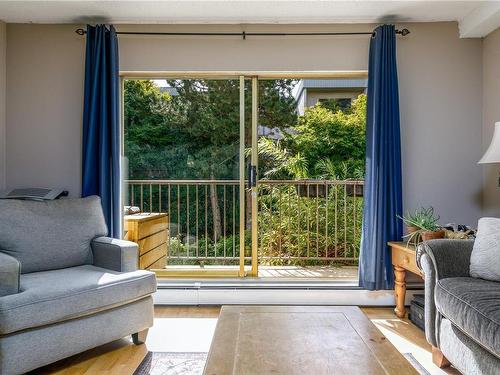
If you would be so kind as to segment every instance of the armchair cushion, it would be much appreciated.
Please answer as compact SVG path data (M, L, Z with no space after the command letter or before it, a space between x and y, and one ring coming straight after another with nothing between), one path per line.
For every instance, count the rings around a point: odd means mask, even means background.
M15 294L19 292L20 274L20 263L14 258L6 254L0 252L0 297L11 294Z
M80 317L113 308L140 299L153 293L156 289L156 281L154 273L147 271L139 271L124 273L120 273L89 265L85 265L64 269L26 274L21 276L21 293L0 297L0 335Z
M468 277L458 277L456 278L447 278L438 281L436 287L436 304L438 311L467 335L494 354L500 357L500 283Z
M21 264L21 272L26 273L50 270L76 266L92 263L92 255L90 241L96 237L106 235L107 229L99 197L94 196L86 198L70 199L65 199L43 202L4 199L0 201L0 251L16 258Z

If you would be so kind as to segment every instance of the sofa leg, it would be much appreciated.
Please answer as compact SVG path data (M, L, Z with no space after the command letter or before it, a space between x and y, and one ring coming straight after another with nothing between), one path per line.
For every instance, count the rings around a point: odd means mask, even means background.
M448 360L441 351L441 350L436 347L432 346L432 357L433 363L439 367L439 368L443 368L449 366L450 366L450 362Z
M134 344L137 345L144 344L146 340L148 332L148 329L145 329L145 330L135 333L132 334L132 339Z

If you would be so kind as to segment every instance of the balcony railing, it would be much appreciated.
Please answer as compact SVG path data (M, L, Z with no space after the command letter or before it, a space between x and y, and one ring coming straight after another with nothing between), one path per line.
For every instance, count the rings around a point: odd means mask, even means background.
M260 180L258 184L258 215L259 263L269 265L299 265L356 264L359 257L364 181L358 180ZM170 224L169 228L168 265L237 265L239 261L239 210L239 180L127 180L127 205L137 206L144 212L168 212ZM249 205L245 205L245 258L250 262L251 246ZM247 202L251 197L246 190Z

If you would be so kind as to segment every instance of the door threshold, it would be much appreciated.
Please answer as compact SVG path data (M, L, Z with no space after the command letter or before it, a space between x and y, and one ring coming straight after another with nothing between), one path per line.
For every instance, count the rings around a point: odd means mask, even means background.
M223 305L229 304L246 305L256 304L261 305L336 305L369 306L395 306L394 291L389 290L379 291L369 291L356 287L343 287L339 286L326 288L305 288L277 286L272 288L263 286L259 288L246 286L234 287L219 287L203 285L198 288L178 287L169 288L160 286L153 296L155 305ZM409 304L414 293L422 293L422 290L407 290L406 297L406 304Z
M358 280L311 280L313 279L304 280L278 279L272 280L264 278L250 278L221 278L217 279L213 278L187 278L183 279L175 278L157 278L158 289L258 289L292 289L313 290L317 289L340 290L365 290L358 285ZM419 282L411 283L407 283L407 290L416 289L422 289L423 283Z
M193 279L158 278L158 289L174 289L178 288L187 289L254 289L361 289L358 285L357 280L297 280L283 279L271 280L263 278L222 278L218 279L212 278L191 278Z
M240 272L239 268L228 268L206 267L199 268L181 267L167 267L162 269L153 269L153 270L159 278L173 278L177 279L182 278L192 279L201 278L213 279L218 278L237 278L240 276Z

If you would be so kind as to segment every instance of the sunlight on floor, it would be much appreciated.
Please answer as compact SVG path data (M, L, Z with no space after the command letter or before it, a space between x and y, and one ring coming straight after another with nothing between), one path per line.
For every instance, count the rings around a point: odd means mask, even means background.
M401 331L401 325L409 325L410 323L402 321L398 319L391 320L389 319L372 319L372 321L377 327L401 353L411 353L422 366L433 375L446 375L447 373L433 364L431 354L429 351L404 337L397 331ZM398 327L396 332L396 326Z
M146 343L149 351L158 352L209 352L210 346L217 322L217 318L155 318L153 327L149 332Z

